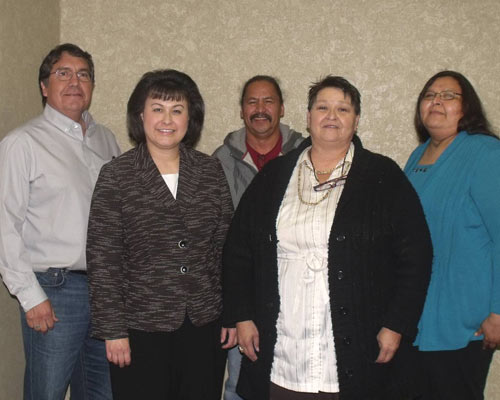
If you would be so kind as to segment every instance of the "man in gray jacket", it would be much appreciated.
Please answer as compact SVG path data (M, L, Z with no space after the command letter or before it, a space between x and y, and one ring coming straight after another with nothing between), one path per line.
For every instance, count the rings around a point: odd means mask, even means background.
M230 187L233 204L236 209L242 195L254 177L263 167L267 162L297 147L303 140L302 134L279 122L284 115L284 107L282 93L276 78L265 75L258 75L251 78L244 84L240 101L240 115L244 123L244 127L227 135L222 145L213 153L221 162ZM239 374L241 361L241 355L237 347L230 350L228 354L228 378L225 385L224 400L242 400L236 393L236 386Z

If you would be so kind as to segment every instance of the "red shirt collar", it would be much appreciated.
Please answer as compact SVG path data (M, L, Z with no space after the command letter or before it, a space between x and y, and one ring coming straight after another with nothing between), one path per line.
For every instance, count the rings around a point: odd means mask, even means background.
M266 163L275 158L276 158L280 155L282 148L282 138L281 133L277 142L273 149L266 154L261 154L251 147L247 140L246 144L247 150L251 156L254 163L259 172L263 168Z

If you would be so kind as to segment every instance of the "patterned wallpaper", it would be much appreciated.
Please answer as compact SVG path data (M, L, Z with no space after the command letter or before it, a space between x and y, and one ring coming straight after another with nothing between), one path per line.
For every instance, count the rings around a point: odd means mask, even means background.
M500 113L497 99L500 88L499 52L497 43L500 32L500 3L496 0L480 0L474 3L465 0L415 1L406 0L352 1L326 0L237 1L155 0L130 2L89 0L84 3L74 0L61 0L61 39L79 43L94 54L97 70L97 83L92 110L99 120L110 126L120 138L123 148L128 147L125 129L125 106L132 89L142 73L155 68L175 68L188 72L199 85L207 106L205 131L199 148L210 153L220 142L226 133L240 127L238 99L243 81L257 73L276 75L281 81L285 96L286 113L284 120L298 130L305 131L305 110L307 87L311 82L328 73L344 76L357 86L362 95L362 114L359 133L367 147L386 154L403 164L416 142L412 126L413 112L417 95L426 80L437 71L447 68L463 72L476 86L495 126L500 127Z
M0 0L0 60L0 117L0 139L9 131L40 113L42 109L41 99L37 84L39 64L46 53L59 39L59 0L46 0L42 2L34 2L30 0ZM24 364L24 356L19 319L19 306L17 301L10 296L4 285L0 282L0 313L1 317L0 330L0 399L22 399Z
M125 113L126 103L133 87L143 72L158 68L175 68L188 72L198 84L206 102L206 124L199 150L210 153L217 147L227 132L240 128L238 100L243 81L257 73L276 75L281 81L285 99L285 116L283 120L297 130L305 132L306 100L307 88L311 82L328 73L344 76L357 86L362 95L362 112L359 134L366 147L390 156L402 166L416 144L412 121L417 94L427 79L441 69L455 69L465 74L476 87L494 126L500 131L500 54L498 44L500 36L500 2L496 0L418 0L307 0L245 0L181 0L120 1L116 0L61 0L61 41L75 41L94 55L97 71L97 82L92 108L95 118L111 128L117 135L123 149L130 147L125 130ZM500 399L500 362L497 358L488 387L488 399Z
M0 139L4 136L7 132L40 113L42 109L41 99L38 87L38 68L43 58L49 50L59 40L59 0L46 0L42 3L29 0L0 0L0 53L0 64L2 73L0 77Z

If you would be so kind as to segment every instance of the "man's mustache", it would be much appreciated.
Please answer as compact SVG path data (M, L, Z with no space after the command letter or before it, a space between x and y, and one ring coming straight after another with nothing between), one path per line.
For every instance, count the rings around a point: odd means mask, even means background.
M272 119L270 115L266 113L255 113L250 116L250 120L252 121L256 118L266 118L270 123L272 120Z

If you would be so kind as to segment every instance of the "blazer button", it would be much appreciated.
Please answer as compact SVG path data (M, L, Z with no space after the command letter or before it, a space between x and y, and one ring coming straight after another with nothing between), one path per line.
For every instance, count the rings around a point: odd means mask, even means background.
M339 270L338 272L337 270L337 278L338 280L342 280L344 278L344 274L343 270Z
M187 241L184 239L183 239L178 242L178 247L182 249L187 248Z
M343 338L343 343L346 345L350 345L352 342L351 338L348 336Z
M337 236L336 239L339 242L341 242L345 240L346 239L345 235L341 234Z
M348 378L352 378L354 374L354 371L352 369L348 368L344 370L344 375Z
M348 309L346 307L342 306L339 309L341 315L344 316L348 315Z
M185 274L189 272L189 268L185 266L181 266L180 269L181 274Z

